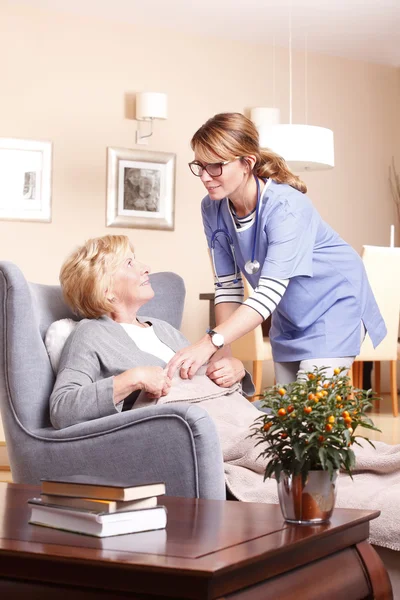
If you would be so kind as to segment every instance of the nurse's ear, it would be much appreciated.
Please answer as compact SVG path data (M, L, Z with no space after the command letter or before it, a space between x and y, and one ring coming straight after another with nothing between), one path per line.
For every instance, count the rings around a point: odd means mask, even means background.
M245 165L245 172L249 174L252 172L256 163L256 156L254 155L250 155L242 157L242 160Z

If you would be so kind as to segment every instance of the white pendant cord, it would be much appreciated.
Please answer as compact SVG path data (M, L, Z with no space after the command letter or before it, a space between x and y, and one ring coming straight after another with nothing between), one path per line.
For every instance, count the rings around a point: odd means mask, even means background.
M305 37L305 124L308 125L308 55L307 51L308 39L308 35L306 32Z
M275 109L276 105L276 86L275 88L276 81L275 60L276 60L275 53L275 35L273 35L273 40L272 61L272 74L273 86L272 84L273 90L273 101L272 105Z
M289 124L292 124L292 4L290 0L289 5Z

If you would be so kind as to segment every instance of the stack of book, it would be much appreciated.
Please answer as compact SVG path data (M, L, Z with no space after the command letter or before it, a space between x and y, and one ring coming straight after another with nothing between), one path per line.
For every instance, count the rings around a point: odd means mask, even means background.
M42 480L40 497L30 499L28 503L31 508L30 523L98 537L104 537L166 528L167 515L166 508L158 503L158 497L165 494L165 483L153 481L143 483L111 482L102 478L85 475L76 475L62 478Z

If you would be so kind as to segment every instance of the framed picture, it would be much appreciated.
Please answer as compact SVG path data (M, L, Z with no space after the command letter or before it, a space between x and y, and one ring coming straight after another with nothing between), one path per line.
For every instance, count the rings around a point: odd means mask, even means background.
M0 138L0 219L51 222L51 178L52 146L51 142L4 138Z
M173 230L174 226L175 180L175 167L176 155L170 153L114 148L108 147L107 152L107 207L106 222L107 226Z

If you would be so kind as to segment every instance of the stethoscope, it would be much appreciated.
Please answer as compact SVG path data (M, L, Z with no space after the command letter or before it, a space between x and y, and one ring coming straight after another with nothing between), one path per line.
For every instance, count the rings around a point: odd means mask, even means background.
M213 268L218 287L222 286L218 276L215 260L215 244L219 235L222 235L228 242L234 263L234 276L233 283L237 283L239 278L240 272L237 266L236 254L232 237L226 228L220 227L220 214L222 205L222 201L218 205L217 220L217 229L212 233L210 245ZM260 262L255 257L257 242L260 195L260 184L257 176L254 175L257 187L257 198L252 250L251 260L246 261L244 268L246 272L251 275L257 273L260 269Z

